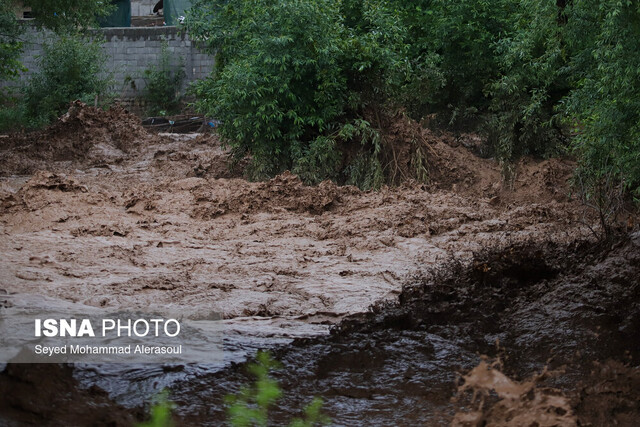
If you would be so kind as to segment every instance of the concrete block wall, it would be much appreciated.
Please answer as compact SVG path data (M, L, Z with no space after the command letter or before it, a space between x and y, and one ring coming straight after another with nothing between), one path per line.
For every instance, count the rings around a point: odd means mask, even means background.
M206 77L213 69L215 62L214 57L202 52L185 34L179 34L176 27L165 26L157 27L104 28L93 31L104 40L103 48L107 57L107 68L113 79L113 85L112 89L121 100L131 100L141 95L145 86L144 71L160 62L162 47L165 43L174 65L179 65L182 59L186 76L183 89L192 81ZM43 52L42 45L55 37L52 33L30 30L25 37L24 51L20 60L29 71L22 74L17 82L7 82L0 84L0 86L18 86L27 81L38 68L38 58Z
M176 27L145 27L133 28L106 28L99 31L107 38L103 47L108 57L111 70L115 83L115 91L124 99L138 96L145 87L144 70L159 64L164 43L175 67L183 64L186 75L185 86L190 82L206 77L213 69L215 62L215 58L200 51L196 45L184 34L179 34Z
M20 61L27 70L26 72L21 74L20 79L16 82L6 82L6 86L17 86L28 80L34 72L38 70L38 64L40 56L43 54L43 45L54 40L55 36L51 31L39 31L29 30L21 37L23 41L23 50Z
M146 16L151 14L154 7L158 0L131 0L131 13L132 17L141 16Z

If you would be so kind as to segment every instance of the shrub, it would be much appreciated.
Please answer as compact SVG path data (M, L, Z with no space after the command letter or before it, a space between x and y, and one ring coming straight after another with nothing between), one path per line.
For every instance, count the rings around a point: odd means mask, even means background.
M10 0L0 0L0 81L7 79L15 78L23 67L19 61L19 55L22 49L22 43L18 37L21 33L21 28L17 21L13 10L14 2ZM2 101L2 94L0 94L0 101Z
M4 106L0 108L0 132L8 132L13 131L20 128L29 127L25 116L24 106L20 103L15 103L17 104Z
M273 406L282 395L279 385L270 375L271 371L279 367L279 363L271 358L268 352L259 351L256 357L257 362L248 366L249 371L255 378L255 383L251 386L244 386L237 395L228 395L224 398L228 405L229 423L234 427L259 426L268 426L269 414L269 408ZM291 427L312 427L318 425L327 425L330 419L321 413L322 399L314 398L304 411L305 417L293 419L289 425Z
M90 40L80 36L68 36L61 37L50 43L44 45L44 52L39 61L39 71L33 76L24 89L24 97L25 113L28 119L37 124L49 123L67 109L69 102L78 99L91 104L97 97L108 103L107 90L110 82L105 70L105 57L98 42Z
M528 0L511 16L517 24L511 36L502 38L495 46L500 58L498 62L502 75L486 86L486 93L491 101L490 107L492 114L488 122L489 143L493 153L503 166L504 178L511 178L511 168L516 159L524 155L544 156L558 153L567 143L556 109L560 101L568 92L570 86L567 80L567 61L563 27L558 21L559 8L553 3Z
M163 42L160 58L157 65L151 67L145 70L144 74L146 85L144 89L143 99L146 103L148 114L153 115L163 115L176 113L180 110L181 94L182 85L186 76L184 69L184 61L182 57L178 57L177 64L175 66L169 51L167 42Z
M255 381L252 385L243 386L238 394L225 396L229 424L234 427L263 426L268 425L269 417L269 411L281 396L282 392L276 380L271 377L272 370L280 368L280 364L270 356L268 352L258 351L255 363L248 365L248 371L255 377ZM150 420L136 427L170 427L174 425L171 415L174 404L168 400L168 391L163 391L156 398L151 408ZM304 417L291 420L288 427L312 427L320 425L326 425L330 423L330 419L321 412L323 403L321 398L315 397L304 409Z
M156 396L150 410L150 419L146 422L137 424L137 427L173 427L174 425L171 414L175 405L168 400L168 391L164 390Z
M240 155L251 152L250 178L259 179L275 175L287 169L294 170L308 182L316 182L342 174L340 146L351 142L362 143L359 135L340 132L349 124L362 119L367 109L379 109L386 99L402 85L405 68L402 26L383 1L284 0L275 2L270 0L250 1L246 0L212 1L195 1L187 21L190 34L207 45L208 50L217 55L217 68L211 77L194 84L197 110L221 120L220 135ZM363 152L373 148L363 144Z

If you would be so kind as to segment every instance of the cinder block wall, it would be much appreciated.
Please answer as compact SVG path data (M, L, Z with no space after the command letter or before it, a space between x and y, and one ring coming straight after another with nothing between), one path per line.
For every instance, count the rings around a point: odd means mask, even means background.
M103 48L107 57L107 67L114 81L112 89L121 100L129 101L139 96L145 86L144 71L159 62L161 55L163 43L167 45L173 64L178 65L182 57L186 77L184 86L197 79L205 77L212 71L215 63L214 57L202 52L197 48L196 44L183 34L179 34L176 27L165 26L159 27L104 28L94 31L105 40ZM30 30L26 36L26 41L21 61L28 71L22 74L17 82L6 82L2 86L18 86L28 80L31 75L37 71L38 56L42 55L44 43L55 37L52 33Z
M131 15L135 17L136 16L146 16L151 14L154 7L158 0L131 0Z
M163 44L166 44L167 50L171 56L173 65L177 66L182 62L186 74L185 85L197 79L206 77L213 69L215 62L214 57L201 52L193 41L183 34L178 34L177 27L147 27L133 28L107 28L100 30L106 39L103 47L109 59L108 63L114 78L116 91L123 98L131 98L137 96L145 86L144 74L145 70L157 64L160 60Z

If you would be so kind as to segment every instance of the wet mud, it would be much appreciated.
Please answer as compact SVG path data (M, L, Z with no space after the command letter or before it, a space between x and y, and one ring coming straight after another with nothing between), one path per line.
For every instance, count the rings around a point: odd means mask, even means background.
M640 234L636 234L612 248L594 248L590 241L561 246L554 243L517 244L504 250L480 253L470 262L453 261L418 278L404 289L397 304L382 304L369 313L345 320L329 337L301 340L275 354L285 365L277 374L286 396L274 415L276 424L299 414L299 410L316 395L324 399L326 413L339 425L479 425L636 425L640 410L638 355L640 326ZM243 365L175 388L173 398L188 409L180 415L187 424L216 424L224 419L221 396L250 380ZM499 363L484 362L484 357Z
M606 393L621 421L635 410L633 395L615 388L634 389L632 370L638 342L637 237L609 250L594 247L591 218L569 194L568 182L573 164L567 160L522 160L511 189L501 183L497 163L473 155L474 136L457 137L420 130L419 139L431 156L429 184L412 182L370 193L328 182L310 188L289 172L261 184L242 179L242 163L231 170L227 165L228 154L214 135L147 134L125 111L116 109L104 117L87 106L75 105L65 119L40 134L3 137L0 152L0 288L16 298L38 295L58 301L112 309L174 308L193 318L215 309L224 317L227 367L216 372L190 365L167 371L161 367L7 366L0 375L0 389L17 391L0 402L2 418L18 423L41 419L61 426L71 417L89 424L129 425L132 419L142 419L148 398L164 387L171 388L180 425L219 425L224 416L222 396L237 389L247 377L243 363L258 348L272 348L287 368L277 373L287 397L274 415L276 423L297 412L314 394L324 397L326 411L338 425L381 425L404 419L404 424L449 424L460 411L479 417L490 417L463 397L453 403L459 377L479 365L481 354L502 360L500 370L517 385L526 382L545 368L567 370L543 383L571 401L571 414L593 423L603 414L590 403ZM55 377L65 392L56 394L33 378ZM46 404L36 404L32 397L40 395ZM111 418L98 418L102 407Z

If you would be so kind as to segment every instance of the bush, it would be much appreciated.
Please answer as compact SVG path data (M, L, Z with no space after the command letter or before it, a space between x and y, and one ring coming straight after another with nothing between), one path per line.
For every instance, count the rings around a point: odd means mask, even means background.
M403 34L399 19L386 9L383 1L284 0L275 2L267 0L253 1L244 0L212 1L195 1L187 21L190 34L207 45L209 51L217 54L217 68L212 76L193 85L197 110L223 121L218 133L240 155L251 153L250 179L263 179L288 169L295 170L306 182L316 182L343 174L339 146L352 142L361 143L360 135L342 132L345 126L362 119L367 109L378 109L402 83L405 70ZM363 151L370 151L373 147L363 144Z
M25 115L24 105L20 103L14 103L16 104L3 106L0 109L0 132L10 132L17 129L30 127Z
M63 36L52 42L44 45L44 52L39 61L39 71L33 76L24 89L24 97L25 115L30 122L36 124L44 124L49 123L56 118L68 108L69 102L79 99L86 103L92 104L97 97L104 103L110 101L107 92L110 81L106 74L105 67L106 60L99 43L80 36L68 36Z
M172 402L168 400L169 391L165 389L155 397L150 410L150 419L146 422L137 424L137 427L174 427L171 413L175 406Z
M19 56L22 49L22 42L18 40L21 33L21 28L17 21L13 10L14 2L10 0L0 0L0 81L7 79L15 78L23 68L19 60ZM2 94L0 94L0 101L2 101Z
M243 386L238 394L225 396L225 401L227 405L228 423L234 427L265 426L269 425L269 411L283 394L277 381L271 377L271 372L281 366L267 351L257 351L256 362L248 365L248 370L255 378L255 382L250 385ZM174 425L171 414L174 404L168 400L168 391L166 390L157 395L151 408L149 421L136 426L138 427L173 427ZM321 398L315 397L304 409L304 418L293 418L287 426L292 427L310 427L326 425L330 424L330 419L321 412L323 402Z
M249 371L255 378L255 383L250 386L244 386L238 394L224 396L228 405L229 424L235 427L262 426L268 425L269 415L269 410L282 395L278 382L271 377L271 371L280 367L279 363L273 359L268 352L258 351L256 358L257 362L248 366ZM290 423L289 427L310 427L329 424L330 420L321 413L322 399L314 398L304 411L305 417L293 419Z
M624 188L638 200L640 196L640 56L637 52L637 42L640 38L640 7L637 2L580 0L569 9L568 18L573 37L569 39L574 54L571 59L571 69L574 76L574 88L563 104L566 122L572 127L574 137L572 146L580 161L579 173L589 199L600 199L602 188L610 188L612 180L619 187Z
M180 110L181 94L181 88L186 75L184 69L184 62L182 56L177 59L178 64L174 65L166 42L163 42L161 55L158 64L145 70L144 74L146 85L144 91L143 98L146 103L148 115L164 115L176 113Z

